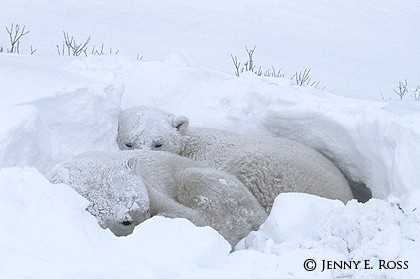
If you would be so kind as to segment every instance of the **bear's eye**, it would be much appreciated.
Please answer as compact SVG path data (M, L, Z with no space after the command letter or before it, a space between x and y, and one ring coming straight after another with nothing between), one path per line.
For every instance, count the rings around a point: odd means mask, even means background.
M123 221L121 224L125 226L128 226L132 224L132 222L130 221Z
M161 143L154 143L153 147L155 148L159 148L163 146L163 144Z
M129 148L133 148L133 144L129 143L125 143L125 146Z

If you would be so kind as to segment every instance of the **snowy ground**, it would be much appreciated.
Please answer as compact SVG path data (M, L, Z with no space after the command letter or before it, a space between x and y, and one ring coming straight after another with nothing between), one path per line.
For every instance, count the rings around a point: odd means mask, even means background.
M15 22L27 25L31 31L22 42L20 55L0 54L0 112L0 221L0 278L193 278L200 277L269 278L420 278L419 241L420 176L418 159L420 155L420 103L409 96L400 102L391 91L405 77L414 84L419 75L417 51L420 41L415 32L420 22L420 4L408 0L404 5L397 1L351 1L341 4L330 1L268 1L264 5L248 1L187 1L120 4L114 1L39 1L4 1L0 10L0 26ZM332 158L352 180L365 182L376 198L365 204L337 202L303 194L280 194L267 222L241 242L233 253L227 242L211 228L198 228L183 219L152 218L137 227L132 235L119 239L97 225L96 220L85 211L86 201L66 185L51 185L42 175L55 164L86 150L116 151L116 123L119 110L134 105L149 105L190 117L190 125L227 129L245 134L257 134L288 137L308 144ZM82 38L91 34L96 41L122 50L118 56L62 57L56 54L55 45L62 41L62 29ZM288 75L284 78L265 78L246 73L239 78L234 75L230 54L244 55L243 46L257 44L256 61L263 66L282 67ZM323 91L291 85L291 73L311 66L316 78L328 87ZM368 261L373 269L322 270L322 260ZM311 272L304 270L304 261L313 258L318 266ZM399 260L403 269L385 269L382 260L391 265ZM31 43L39 50L32 56L24 55ZM0 45L7 46L6 33L0 31ZM382 101L379 92L396 100ZM135 60L137 52L145 56L143 61Z

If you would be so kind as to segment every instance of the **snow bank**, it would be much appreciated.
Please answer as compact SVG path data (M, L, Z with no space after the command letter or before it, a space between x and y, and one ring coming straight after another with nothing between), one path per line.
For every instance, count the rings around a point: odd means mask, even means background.
M137 233L125 238L116 238L110 231L101 229L94 218L84 210L89 203L68 186L63 184L50 184L39 172L32 168L2 168L0 172L0 218L2 222L0 228L0 278L16 278L20 277L39 278L94 278L111 276L115 278L173 277L179 272L195 268L216 268L226 261L231 246L215 231L209 227L198 228L185 219L170 219L159 217L150 219L136 228Z
M306 277L329 278L338 278L350 276L354 278L416 278L420 276L418 268L419 263L417 252L420 247L419 218L411 212L404 212L395 202L373 199L365 204L361 204L354 201L349 202L346 206L339 202L305 194L288 193L279 195L274 204L272 213L266 221L257 232L253 232L238 244L236 249L246 249L278 255L279 264L295 272L293 275L297 277ZM362 268L350 270L322 270L322 260L369 261L371 269ZM389 270L380 266L380 261L407 261L408 269ZM311 273L305 272L298 268L298 264L303 265L304 259L314 259L318 267Z
M229 254L230 246L218 233L209 227L198 228L185 219L169 219L162 217L154 217L139 225L131 236L117 239L110 231L101 229L94 218L84 210L89 203L66 185L60 184L51 185L39 172L32 168L2 168L0 172L0 215L2 222L0 229L0 277L8 279L21 277L38 278L99 278L103 277L122 278L262 278L327 278L353 275L353 278L376 278L385 277L414 278L419 277L417 252L419 248L418 218L410 212L405 213L392 201L372 200L365 204L350 202L345 206L340 202L304 194L282 194L277 198L271 215L259 231L252 233L238 245L235 252ZM370 260L372 270L321 271L322 260ZM383 270L378 267L378 260L408 261L409 270ZM315 259L318 265L316 271L310 272L303 270L303 262L307 259ZM297 213L291 215L291 208Z
M37 167L40 171L46 171L58 163L84 151L93 150L117 150L115 141L117 130L121 96L124 89L122 82L112 76L108 77L101 71L99 79L92 75L65 87L57 81L50 80L56 86L48 85L44 90L35 86L32 92L23 97L20 92L28 89L10 89L1 93L5 96L6 103L2 103L2 114L6 116L8 120L0 123L0 167L23 166L28 165ZM61 77L68 74L70 81L76 75L71 72L77 72L75 67L70 67L71 63L53 63L47 59L47 66L44 65L43 76ZM16 67L22 62L18 59L17 63L10 67L16 74L8 82L5 89L20 84L20 79L24 79L31 74L24 68ZM10 96L13 91L19 91L14 100ZM32 61L27 59L29 65L39 62L39 58ZM54 66L60 67L58 73ZM50 92L44 92L47 88Z
M420 122L419 103L395 103L364 101L322 94L316 96L302 92L288 92L284 90L282 97L268 107L261 119L265 128L276 136L284 136L307 144L317 149L335 161L348 177L356 181L361 181L367 184L372 191L374 197L385 198L391 193L406 200L420 189L420 174L417 170L416 158L420 157Z
M89 203L68 186L64 185L52 185L37 171L32 168L2 168L0 172L0 214L2 222L0 229L0 278L13 278L29 276L36 278L45 278L54 274L64 274L63 266L68 273L70 267L80 267L79 271L86 268L86 262L97 263L106 260L102 257L106 252L100 243L106 240L112 240L111 232L100 231L95 218L84 211Z
M44 166L40 169L45 169L80 153L91 150L108 150L117 149L115 140L118 126L118 117L120 109L120 100L124 85L116 83L112 83L98 88L90 86L75 86L57 94L57 95L36 100L29 103L39 109L40 114L40 118L48 132L50 144L50 157L47 166Z

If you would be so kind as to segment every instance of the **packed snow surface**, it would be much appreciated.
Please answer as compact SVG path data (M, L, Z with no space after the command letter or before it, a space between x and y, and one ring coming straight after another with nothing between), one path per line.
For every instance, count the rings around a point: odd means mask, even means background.
M114 1L4 1L0 10L0 25L25 24L31 31L22 41L20 55L0 54L0 226L0 278L246 278L420 278L419 240L420 176L418 159L420 155L420 102L408 96L402 100L388 100L398 81L406 78L414 83L419 75L419 42L420 4L416 1L347 1L268 1L264 3L249 1L160 1L121 3ZM103 230L86 210L89 202L65 184L52 185L42 176L56 164L87 150L116 151L117 118L120 110L135 105L151 106L190 118L190 125L224 129L243 134L266 135L291 138L315 148L333 160L351 180L364 182L372 191L374 198L363 205L351 200L348 204L303 194L280 194L266 222L233 248L211 227L197 227L185 219L152 218L137 226L131 236L117 238L108 230ZM62 29L82 38L92 35L98 45L102 43L122 50L118 56L63 57L57 55L55 46L62 43ZM267 78L244 72L239 78L234 75L230 54L240 55L244 46L256 46L260 65L282 67L289 75L284 78ZM295 86L290 79L291 73L312 66L315 78L327 86L325 90ZM372 268L322 269L324 261L368 261ZM316 262L315 271L305 271L304 264L309 258ZM7 33L0 31L0 46L7 46ZM32 56L26 56L31 42L39 50ZM146 57L141 61L135 59L138 52Z

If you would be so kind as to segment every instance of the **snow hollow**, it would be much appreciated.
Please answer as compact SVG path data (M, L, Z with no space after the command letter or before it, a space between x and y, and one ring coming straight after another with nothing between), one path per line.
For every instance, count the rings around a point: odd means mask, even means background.
M407 95L401 101L392 89L406 78L413 82L419 75L418 37L416 32L420 22L420 4L410 0L405 4L392 0L361 3L354 1L338 4L333 1L269 1L262 3L246 1L180 1L175 3L164 1L121 3L114 1L38 1L3 1L0 11L0 44L4 49L0 58L0 278L345 278L420 278L420 223L420 101ZM347 204L301 193L282 194L277 198L271 214L258 231L252 232L233 249L223 237L210 227L197 227L187 220L154 217L136 227L132 235L119 238L98 226L95 218L85 211L88 202L67 185L49 183L43 175L56 164L87 150L117 151L116 136L119 110L137 105L146 105L189 117L191 125L222 129L244 134L285 137L307 144L329 157L351 180L366 183L374 197L364 205L353 200ZM81 38L92 37L120 51L117 55L62 56L57 54L56 45L62 43L64 30ZM243 62L244 46L256 45L255 60L260 65L283 67L285 77L266 77L245 71L236 77L230 53ZM12 22L26 24L31 32L21 38L20 54L7 53L8 35L2 26L10 26ZM323 90L308 86L297 86L290 76L306 67L312 67L313 77L327 87ZM327 261L369 263L369 267L322 269ZM38 50L29 56L31 43Z

